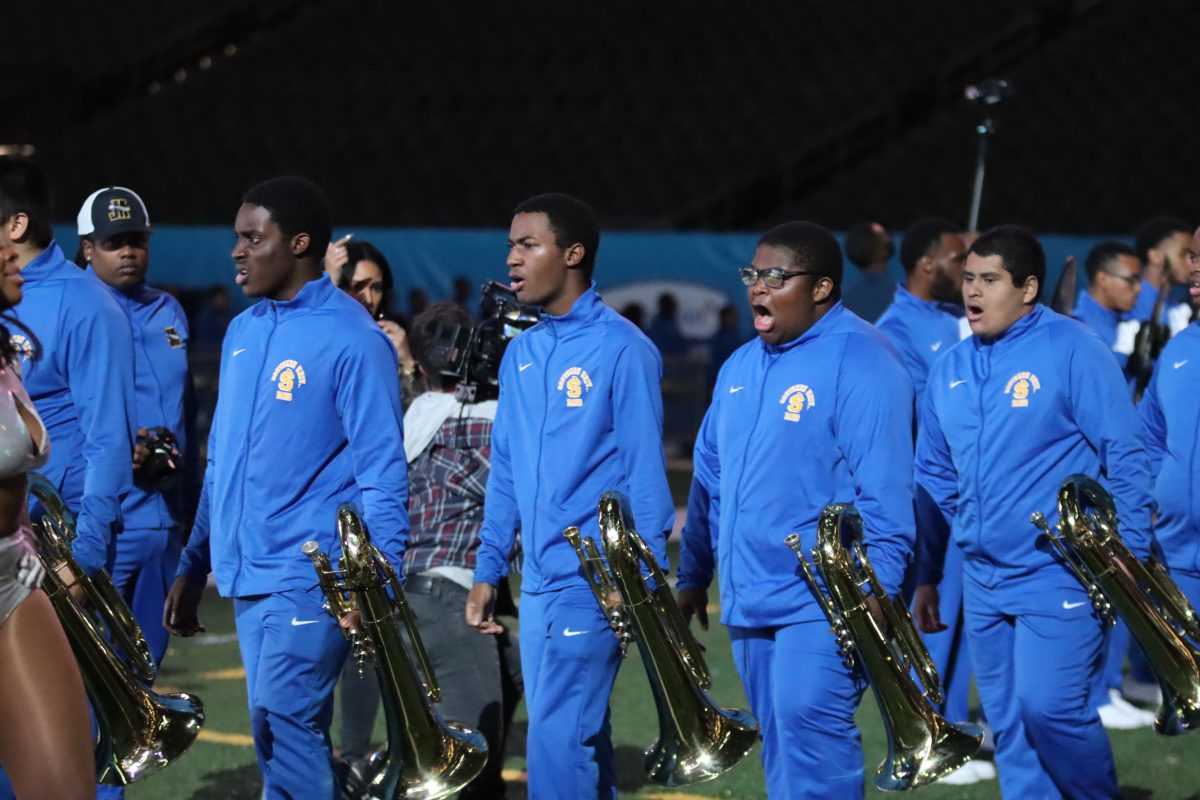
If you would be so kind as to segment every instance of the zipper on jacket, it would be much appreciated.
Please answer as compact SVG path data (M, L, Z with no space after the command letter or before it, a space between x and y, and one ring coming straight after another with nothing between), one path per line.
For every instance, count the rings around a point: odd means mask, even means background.
M272 324L264 342L259 365L255 373L255 379L247 425L243 462L243 473L239 489L239 505L236 523L230 529L237 555L237 561L231 587L236 587L242 575L243 553L239 533L244 515L247 482L249 457L254 445L253 437L255 430L254 419L263 371L268 362L269 346L279 323L274 301L268 300Z
M749 444L752 440L763 415L762 405L770 371L777 361L778 356L768 354L766 366L763 371L760 381L756 387L758 394L755 418L750 430L744 442L743 455L736 483L733 488L732 497L740 497L740 487L744 478L748 458ZM733 564L734 543L730 541L730 556L727 567L731 597L729 599L729 610L731 618L735 612L738 592L735 585ZM735 529L739 508L739 503L732 503L732 516L729 526L731 537ZM720 524L718 519L718 536Z
M538 516L540 489L542 484L543 460L542 456L545 437L545 430L549 411L550 401L547 377L552 358L557 348L558 336L553 323L546 326L552 338L551 348L545 360L541 378L543 406L538 439L533 507L534 512L531 516L532 525L529 536L529 542L532 549L537 550L533 546L536 541L536 524ZM546 575L541 573L540 578L543 584L540 588L544 588L546 580Z

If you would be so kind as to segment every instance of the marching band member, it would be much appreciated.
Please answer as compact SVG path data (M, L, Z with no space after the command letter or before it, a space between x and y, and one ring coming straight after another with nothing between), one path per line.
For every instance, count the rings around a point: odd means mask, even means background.
M194 437L194 389L187 359L188 322L181 306L171 295L146 285L151 228L146 207L137 193L123 187L109 187L92 192L81 207L77 222L83 254L91 272L99 278L128 319L133 332L136 441L133 457L134 486L121 505L125 529L116 539L116 556L111 572L114 585L129 602L130 609L147 640L156 663L161 664L169 637L162 623L162 604L174 578L182 547L183 531L193 517L198 491L197 449Z
M974 336L957 345L932 368L918 428L916 478L953 530L955 544L965 552L964 615L979 695L997 741L996 757L1002 791L1009 798L1113 798L1119 795L1109 742L1089 697L1100 664L1105 638L1084 589L1028 521L1033 511L1044 511L1054 525L1058 487L1072 472L1106 477L1120 512L1123 538L1135 554L1144 559L1150 550L1150 500L1147 462L1126 384L1107 347L1081 324L1037 304L1045 273L1045 255L1035 237L1023 229L1005 225L981 235L971 247L964 274L964 303ZM937 607L918 609L917 617L937 620Z
M335 533L335 510L344 501L358 504L376 546L399 573L408 526L405 506L407 487L395 349L361 306L334 286L322 272L321 258L331 234L330 210L322 191L304 179L284 176L258 185L246 192L235 221L236 243L232 253L238 282L247 296L263 299L239 315L228 328L221 355L221 390L210 436L203 494L195 525L164 608L164 622L170 632L186 636L202 630L196 612L210 569L222 595L233 598L256 750L266 798L335 798L338 792L331 763L328 730L332 714L332 690L348 649L338 625L323 609L323 594L315 589L312 566L299 550L305 541L316 540L324 551L340 552ZM356 612L341 619L342 628L356 625Z
M788 533L800 533L806 550L814 545L818 518L829 502L852 502L861 513L869 556L888 595L898 593L912 548L914 526L911 475L913 398L910 378L882 334L841 305L842 256L834 235L812 223L792 222L774 228L760 239L751 265L740 269L758 337L735 351L722 368L694 450L695 471L681 554L677 595L680 609L706 627L707 588L718 564L722 604L721 621L728 627L736 666L761 730L768 796L780 798L862 798L863 754L854 715L866 685L860 672L846 668L822 610L783 542Z
M1142 288L1138 302L1130 316L1137 321L1150 320L1164 274L1169 277L1168 301L1158 322L1166 324L1173 336L1187 327L1192 311L1185 287L1188 282L1190 247L1192 243L1192 229L1185 221L1172 217L1156 217L1144 222L1136 232L1135 247L1144 269Z
M1148 389L1139 406L1152 473L1156 478L1153 494L1157 509L1156 536L1163 550L1173 578L1195 609L1200 607L1200 460L1198 450L1200 413L1196 401L1196 371L1200 366L1200 321L1194 321L1167 344L1159 359ZM1187 285L1191 307L1200 309L1200 230L1196 231L1191 247L1189 279Z
M529 796L535 800L616 797L608 702L620 661L619 646L563 532L570 525L597 537L597 503L603 492L614 489L628 496L639 531L661 564L666 565L666 539L674 519L662 443L661 359L652 344L637 328L603 303L591 282L600 235L593 211L580 200L557 193L528 199L515 209L509 235L509 275L519 302L541 307L541 322L515 338L506 351L500 371L500 394L492 435L491 468L473 586L466 602L466 622L486 635L503 631L493 617L497 582L508 572L508 558L519 526L525 556L520 607L520 648L529 720L527 759Z
M0 761L11 784L8 788L22 798L56 798L78 800L95 797L93 744L84 685L73 652L50 601L40 587L44 573L33 549L27 509L28 492L25 472L43 467L50 447L48 429L20 381L22 359L39 356L37 339L21 324L7 318L0 325L0 495L0 719L5 720L0 737ZM44 185L35 169L0 161L0 312L9 310L22 300L21 256L14 242L29 237L31 223L48 215ZM18 330L30 349L18 348L10 335Z

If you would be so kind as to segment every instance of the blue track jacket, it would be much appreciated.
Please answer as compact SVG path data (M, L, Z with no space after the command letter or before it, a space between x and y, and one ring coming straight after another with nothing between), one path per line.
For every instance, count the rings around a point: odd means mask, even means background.
M1121 313L1106 308L1101 305L1085 291L1079 295L1076 307L1072 312L1072 316L1092 329L1109 348L1122 370L1126 366L1129 356L1133 352L1134 341L1141 324L1137 319L1125 319Z
M1200 323L1193 323L1172 338L1159 357L1154 374L1139 407L1143 423L1152 476L1157 476L1153 491L1158 513L1155 532L1170 568L1200 575L1200 405L1197 401L1197 391L1200 387Z
M897 288L892 303L876 323L876 327L889 339L899 354L912 382L918 405L923 395L929 371L937 358L970 333L961 305L923 300L910 293L902 282Z
M74 555L85 572L92 573L105 566L112 537L123 529L121 505L132 486L132 452L134 433L134 360L129 322L103 282L66 259L58 245L53 243L22 269L24 299L10 313L33 331L41 345L41 359L22 358L23 382L47 428L52 444L50 459L41 471L60 491L76 518L78 535L73 546ZM13 329L13 340L27 353L32 351L22 331Z
M933 367L919 421L916 470L916 481L948 522L953 521L957 544L965 550L967 574L988 587L1056 565L1049 543L1038 544L1039 533L1029 520L1034 510L1043 512L1052 526L1057 523L1057 494L1062 481L1075 472L1099 478L1114 495L1124 541L1139 558L1148 556L1151 537L1150 472L1138 421L1124 378L1103 342L1082 324L1039 305L990 343L973 336L957 345ZM939 569L945 554L945 544L922 551L935 565L919 565L923 574Z
M135 402L134 428L162 427L171 431L178 440L181 456L178 477L165 492L140 483L135 472L133 487L121 505L126 530L184 529L194 514L199 491L198 449L195 439L194 387L187 357L189 330L187 319L178 301L167 293L144 285L126 293L104 284L128 318L133 335Z
M912 551L914 532L912 488L912 387L900 360L881 333L838 303L803 336L777 347L756 339L736 350L722 368L694 450L695 471L682 543L678 587L707 587L713 578L715 549L719 572L723 624L750 627L770 627L825 618L801 575L795 555L783 543L788 533L800 533L806 555L815 543L817 523L825 505L836 502L853 503L862 515L868 554L886 592L897 593Z
M197 518L177 572L200 580L212 569L222 596L245 597L316 585L312 564L300 553L301 544L313 538L326 553L341 554L336 534L336 508L345 501L357 503L374 543L402 575L402 551L408 533L406 476L396 351L363 308L324 276L306 284L291 302L261 301L234 318L223 341L218 401L208 447L208 464Z
M500 370L500 396L492 434L491 466L475 579L476 583L495 583L508 572L508 557L519 527L524 551L522 593L539 593L586 585L575 552L562 535L566 526L579 526L584 537L598 538L598 502L603 492L616 489L628 498L637 530L666 571L666 541L675 516L667 480L662 442L661 357L644 333L604 304L592 285L562 317L543 314L540 322L514 339L506 351Z

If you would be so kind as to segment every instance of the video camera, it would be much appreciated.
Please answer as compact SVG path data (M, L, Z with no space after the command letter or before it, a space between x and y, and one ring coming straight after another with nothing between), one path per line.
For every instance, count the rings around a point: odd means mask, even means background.
M445 378L457 380L456 397L463 402L476 402L498 398L499 391L498 376L501 360L509 342L518 334L536 324L539 320L537 307L519 303L514 292L498 282L490 281L482 287L482 303L485 319L475 326L443 325L436 330L430 352L431 360L439 366L439 373Z

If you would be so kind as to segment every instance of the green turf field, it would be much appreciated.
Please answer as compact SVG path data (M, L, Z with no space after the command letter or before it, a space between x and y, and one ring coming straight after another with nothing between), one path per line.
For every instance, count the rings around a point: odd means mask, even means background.
M203 736L179 762L128 790L130 800L176 800L186 798L213 800L257 800L260 786L250 740L244 688L229 602L210 593L201 610L209 631L206 637L190 640L174 640L163 667L160 684L193 692L204 698L208 716ZM622 796L677 798L700 796L749 799L765 797L757 749L735 769L717 781L686 789L667 789L643 782L639 753L658 734L653 704L639 657L634 654L622 668L612 702L614 735ZM1111 733L1122 786L1129 800L1171 800L1200 799L1200 736L1167 739L1146 731ZM746 707L731 660L727 635L717 624L699 637L707 649L714 684L713 697L722 704ZM881 758L886 744L874 702L868 692L860 717L870 775ZM520 778L523 767L524 713L519 711L506 767L516 779L510 782L512 799L526 797ZM917 791L916 796L932 799L1000 797L996 782L968 787L930 787ZM867 796L882 796L871 788ZM377 731L383 735L382 720Z

